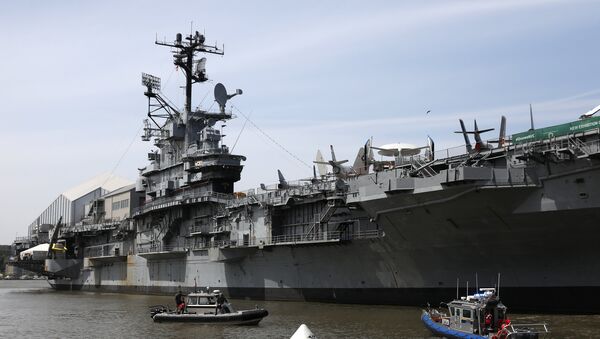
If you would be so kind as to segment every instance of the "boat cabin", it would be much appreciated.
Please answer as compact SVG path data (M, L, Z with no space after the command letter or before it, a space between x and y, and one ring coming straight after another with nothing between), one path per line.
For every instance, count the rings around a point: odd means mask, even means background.
M481 293L461 298L460 300L455 300L447 304L449 313L449 317L442 319L442 323L450 328L464 333L484 335L497 332L507 320L506 317L506 308L499 300L495 294L495 289L491 288L480 289Z
M198 309L209 309L214 310L216 307L216 301L218 296L220 292L219 290L215 290L211 292L194 292L187 295L185 299L186 303L186 307L188 311L192 311Z

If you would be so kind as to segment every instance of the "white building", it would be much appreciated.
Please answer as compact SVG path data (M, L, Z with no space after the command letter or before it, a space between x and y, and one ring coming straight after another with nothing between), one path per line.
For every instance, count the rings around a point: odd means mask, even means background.
M41 225L55 225L62 216L62 224L69 226L73 225L84 217L86 212L85 207L92 201L110 192L128 185L134 184L129 180L106 173L97 176L66 191L58 196L29 226L29 235L34 236L38 234L38 230L45 228Z

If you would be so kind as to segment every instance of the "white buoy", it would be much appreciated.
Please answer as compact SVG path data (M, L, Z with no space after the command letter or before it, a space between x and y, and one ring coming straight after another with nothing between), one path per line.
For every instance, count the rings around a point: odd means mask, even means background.
M315 339L316 337L312 332L305 324L301 324L297 330L295 332L290 339Z

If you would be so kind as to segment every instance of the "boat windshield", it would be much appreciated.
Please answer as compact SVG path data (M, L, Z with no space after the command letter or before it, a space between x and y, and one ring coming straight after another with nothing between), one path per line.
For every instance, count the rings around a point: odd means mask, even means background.
M213 297L199 297L199 304L214 304Z
M210 305L215 304L214 297L210 296L189 296L188 299L188 305Z

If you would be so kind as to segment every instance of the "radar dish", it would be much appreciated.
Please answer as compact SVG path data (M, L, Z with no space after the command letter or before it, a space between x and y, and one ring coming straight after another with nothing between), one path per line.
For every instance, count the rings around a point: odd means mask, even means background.
M215 99L222 109L222 111L225 107L226 103L229 98L225 87L222 83L219 83L215 86L214 91L214 95Z

